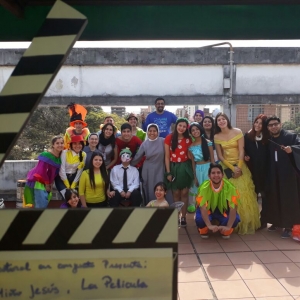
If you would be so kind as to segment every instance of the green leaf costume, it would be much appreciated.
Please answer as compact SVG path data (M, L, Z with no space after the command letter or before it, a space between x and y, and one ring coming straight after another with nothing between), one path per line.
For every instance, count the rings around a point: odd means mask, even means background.
M237 206L240 198L239 194L235 187L227 180L223 178L221 187L216 192L213 186L211 181L209 180L204 181L198 190L198 195L196 199L197 202L197 206L201 206L206 205L206 208L212 212L214 212L217 207L221 213L223 213L228 210L229 207L234 208Z

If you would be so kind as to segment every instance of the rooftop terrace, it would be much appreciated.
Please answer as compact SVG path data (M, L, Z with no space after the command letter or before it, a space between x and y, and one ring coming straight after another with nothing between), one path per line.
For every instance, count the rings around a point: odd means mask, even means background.
M291 239L282 239L279 232L269 232L265 229L257 232L253 235L247 235L241 236L234 233L229 240L225 240L218 234L211 235L209 239L203 241L197 231L192 215L188 215L188 227L179 229L178 289L178 299L182 300L203 299L223 299L229 300L233 299L262 300L290 300L295 299L300 300L300 244Z

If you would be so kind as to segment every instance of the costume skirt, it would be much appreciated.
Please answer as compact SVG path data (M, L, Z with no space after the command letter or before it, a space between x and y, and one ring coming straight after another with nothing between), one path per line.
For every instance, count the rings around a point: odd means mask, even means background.
M197 195L198 191L198 189L201 185L204 181L209 179L208 175L208 171L209 169L210 163L205 163L207 164L201 164L197 165L197 163L195 166L196 176L198 180L199 186L199 187L195 186L195 184L194 183L192 187L190 190L190 195L195 196Z
M168 189L175 190L180 190L191 187L193 183L193 177L194 179L193 172L191 162L192 161L188 160L184 162L175 163L177 162L170 162L170 172L175 179L171 182L167 180L166 175L165 178L165 185L166 183Z
M260 218L259 207L257 201L257 196L255 192L255 188L252 179L251 174L246 164L243 164L242 171L242 175L236 179L230 178L229 180L237 189L240 195L240 203L237 207L237 211L240 216L241 221L236 228L236 232L239 234L254 234L256 229L260 228ZM226 166L222 165L225 170ZM224 175L226 179L226 174L224 174Z
M24 200L23 207L32 207L32 206L36 208L46 208L48 204L52 197L52 192L48 193L45 188L45 185L39 182L27 182L24 189Z

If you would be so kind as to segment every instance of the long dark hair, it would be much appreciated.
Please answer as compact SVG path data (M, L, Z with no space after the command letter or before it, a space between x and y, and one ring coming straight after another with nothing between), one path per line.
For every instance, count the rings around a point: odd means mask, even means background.
M266 122L267 120L267 116L263 114L259 114L255 119L252 126L252 129L247 135L251 141L255 141L256 131L255 133L254 125L257 120L260 119L262 120L262 136L263 134L262 140L262 144L264 144L264 145L268 143L269 132L268 131Z
M230 121L228 117L225 113L221 112L217 114L215 118L215 134L219 133L221 132L221 128L219 127L217 123L217 119L221 116L225 118L227 121L227 125L228 129L232 129L232 126Z
M188 123L187 119L183 118L178 118L180 119L177 119L174 131L172 134L171 147L174 152L178 145L178 134L177 127L179 123L184 122L188 125L187 126L185 133L184 131L183 136L185 138L189 138Z
M106 196L106 191L108 188L109 183L108 176L104 161L102 154L97 151L94 151L92 154L90 162L88 171L90 182L91 187L95 190L95 175L94 171L93 160L95 156L100 156L102 159L102 164L100 167L100 173L105 184L105 194Z
M211 141L213 141L215 132L215 126L214 119L210 116L205 116L201 122L200 124L204 129L203 123L205 119L209 119L211 121L212 125L211 131L210 132L210 136L207 136L205 130L204 131L204 136Z
M85 145L83 141L80 141L80 143L82 146L82 148L79 153L79 161L82 162L83 160L83 156L82 152ZM70 149L73 150L72 148L73 144L71 141L70 145Z
M108 123L104 125L101 130L102 130L99 136L99 142L97 146L97 149L99 144L100 144L104 146L111 144L113 150L115 147L115 133L116 129L113 124L109 123ZM112 136L110 138L106 139L104 135L104 133L106 129L109 126L111 126L113 130Z
M191 124L189 128L189 133L191 134L192 127L196 127L200 130L201 144L202 150L204 161L208 161L210 157L210 155L207 141L204 135L205 132L203 128L199 123L195 122Z
M66 203L67 207L71 207L71 206L68 202L70 199L71 201L72 195L73 194L74 194L79 198L78 192L74 189L66 189L65 195L64 199L65 198ZM81 203L80 198L77 205L77 207L81 207Z

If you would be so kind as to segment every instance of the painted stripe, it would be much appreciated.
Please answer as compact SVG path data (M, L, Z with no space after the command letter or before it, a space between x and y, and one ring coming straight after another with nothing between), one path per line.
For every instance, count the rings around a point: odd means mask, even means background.
M2 153L3 154L1 160L9 148L11 144L14 140L16 136L16 133L0 133L0 153ZM1 119L1 114L0 116L0 121Z
M93 240L93 244L98 244L102 246L104 248L111 248L112 246L112 242L116 237L123 226L132 213L134 209L129 209L115 208L117 209L113 209L111 213L106 220L106 221L101 228Z
M6 210L0 211L0 251L31 250L102 249L151 248L161 247L159 243L166 243L173 247L177 246L177 211L169 209L148 209L144 210L139 208L117 209L108 209L100 209L49 210ZM125 230L134 232L127 234Z
M47 18L49 19L53 18L80 19L86 19L86 17L82 14L76 10L70 10L70 6L69 6L62 1L57 1L55 5L49 13L48 12Z
M96 235L99 231L112 211L113 210L107 209L92 209L74 233L68 242L70 244L91 244Z
M174 209L173 213L168 220L165 225L162 231L159 235L156 241L156 243L178 243L178 213L177 209Z
M67 212L64 216L64 217L59 223L55 229L49 237L46 242L45 245L48 249L66 249L68 242L74 233L88 214L90 210L77 209L75 210L66 210Z
M167 221L173 213L174 210L170 209L166 210L167 209L157 209L145 228L144 229L136 241L136 243L141 244L145 247L154 247L158 238L160 234L163 230Z
M17 76L13 76L9 78L1 93L1 95L7 96L7 95L30 94L36 93L40 93L42 94L48 85L51 81L53 74L47 74L43 75L39 75Z
M6 210L8 211L1 210L0 213L0 241L15 218L18 213L18 210Z
M64 35L62 36L46 37L42 37L34 38L31 44L28 49L27 49L23 55L23 57L29 57L34 56L41 55L41 52L44 55L52 55L65 54L68 50L71 44L72 44L76 37L76 35Z
M23 243L24 245L29 244L44 244L62 219L67 212L67 210L44 210L42 214L33 227L27 236Z
M64 55L60 54L61 55L44 55L28 57L22 57L20 61L16 67L15 68L11 76L35 75L46 74L52 74L56 71L57 67L63 59Z
M36 94L32 94L16 95L4 96L0 96L0 104L2 103L6 103L6 106L2 105L0 115L4 114L19 113L28 113L34 106L41 95L40 93Z
M116 237L113 241L113 243L134 243L137 239L151 218L155 212L155 209L136 208L132 213L123 226Z
M82 28L86 22L86 20L82 19L46 19L42 27L37 34L36 37L60 36L67 35L76 35Z
M19 131L24 124L26 120L29 116L29 113L17 113L15 114L0 114L0 133L4 133L7 134L11 133L15 133L19 132Z
M26 210L19 210L17 215L14 219L10 226L2 238L0 242L0 250L18 250L22 249L22 244L24 240L42 213L42 210L34 210L30 211Z

